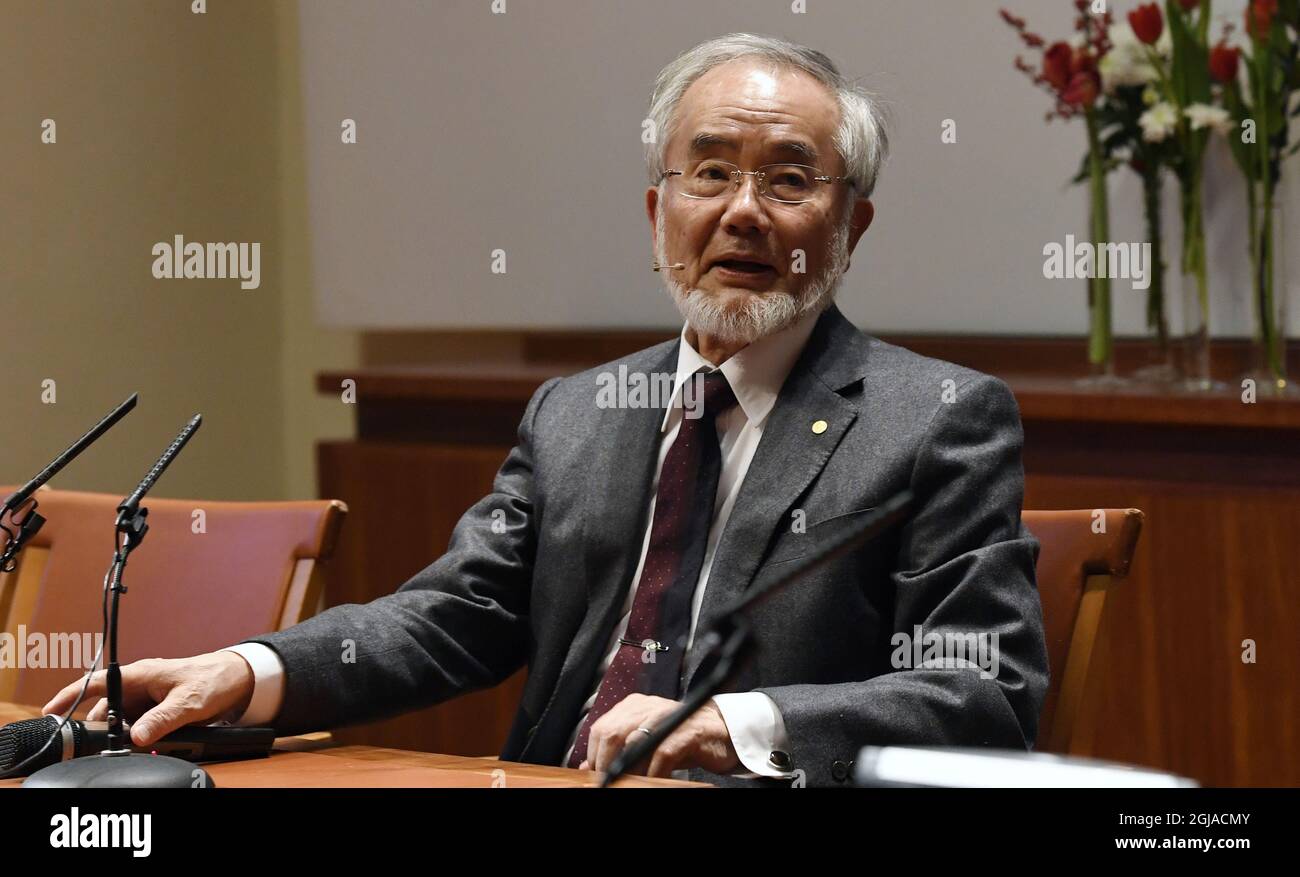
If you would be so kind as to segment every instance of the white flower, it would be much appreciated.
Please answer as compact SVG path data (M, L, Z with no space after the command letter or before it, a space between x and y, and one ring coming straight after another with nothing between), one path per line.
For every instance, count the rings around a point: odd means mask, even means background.
M1191 122L1193 130L1200 130L1206 128L1210 128L1221 134L1228 135L1233 129L1233 125L1230 115L1225 109L1204 104L1192 104L1185 109L1184 113Z
M1140 41L1127 23L1119 23L1112 26L1108 33L1112 48L1101 60L1098 67L1104 91L1108 94L1113 94L1116 88L1124 86L1146 86L1158 80L1157 72L1151 61L1148 47Z
M1154 143L1162 142L1172 135L1177 127L1178 117L1176 108L1168 102L1160 102L1149 109L1139 118L1139 124L1142 128L1144 141Z

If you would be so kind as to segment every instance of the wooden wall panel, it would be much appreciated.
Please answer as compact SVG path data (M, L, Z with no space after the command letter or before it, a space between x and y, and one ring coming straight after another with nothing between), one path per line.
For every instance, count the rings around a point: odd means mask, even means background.
M509 450L509 446L424 445L371 442L327 442L317 445L321 495L346 499L350 514L332 562L326 565L326 606L364 602L392 592L444 552L459 516L490 489L493 477ZM342 729L335 734L345 742L460 755L497 755L504 742L526 678L522 671L498 687L461 697L454 701L387 720Z

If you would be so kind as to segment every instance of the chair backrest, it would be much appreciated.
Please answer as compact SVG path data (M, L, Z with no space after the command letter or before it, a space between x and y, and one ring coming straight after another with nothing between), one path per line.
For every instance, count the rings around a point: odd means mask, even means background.
M347 508L339 501L241 503L193 500L147 499L149 533L125 566L119 625L119 661L124 664L144 657L178 657L218 649L256 634L291 626L318 611L322 582L317 564L332 554ZM10 660L0 663L0 700L41 705L58 689L84 673L101 641L103 583L113 552L114 525L120 496L44 489L38 493L39 511L48 521L27 546L14 573L0 575L0 631L10 639Z
M1037 565L1038 588L1042 604L1050 670L1050 684L1041 714L1036 750L1068 755L1079 737L1080 711L1106 595L1115 582L1127 575L1144 519L1141 511L1134 509L1098 509L1070 511L1024 511L1021 519L1042 545Z

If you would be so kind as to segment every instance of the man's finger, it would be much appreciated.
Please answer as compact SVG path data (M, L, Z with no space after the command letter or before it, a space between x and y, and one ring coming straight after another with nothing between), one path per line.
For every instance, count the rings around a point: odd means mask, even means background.
M42 709L43 715L60 715L68 710L77 699L86 677L82 677L60 690ZM106 670L99 670L94 673L86 689L85 697L94 697L106 694Z
M136 746L149 746L163 736L189 723L201 720L206 717L192 705L190 693L180 686L168 692L163 701L147 711L131 727L131 739Z
M107 719L108 703L107 698L101 698L89 712L86 717L86 721L103 721Z
M657 747L650 760L646 775L653 777L670 777L673 771L677 769L681 759L675 739L675 734L670 736Z
M623 741L623 734L616 730L611 729L611 731L600 735L595 750L593 762L597 771L605 772L610 764L622 749ZM593 725L593 737L595 731Z

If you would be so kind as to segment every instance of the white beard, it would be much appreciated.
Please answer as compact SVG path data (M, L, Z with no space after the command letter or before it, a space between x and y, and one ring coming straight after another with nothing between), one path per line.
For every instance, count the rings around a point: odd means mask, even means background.
M681 315L695 331L729 344L748 344L789 327L809 313L819 313L832 303L849 260L848 241L850 215L846 214L828 242L823 268L819 275L811 278L799 294L773 291L750 295L740 307L726 307L720 304L714 295L698 288L688 290L674 278L670 270L662 271L665 286ZM656 258L659 265L669 264L665 251L664 211L660 208L656 220Z

